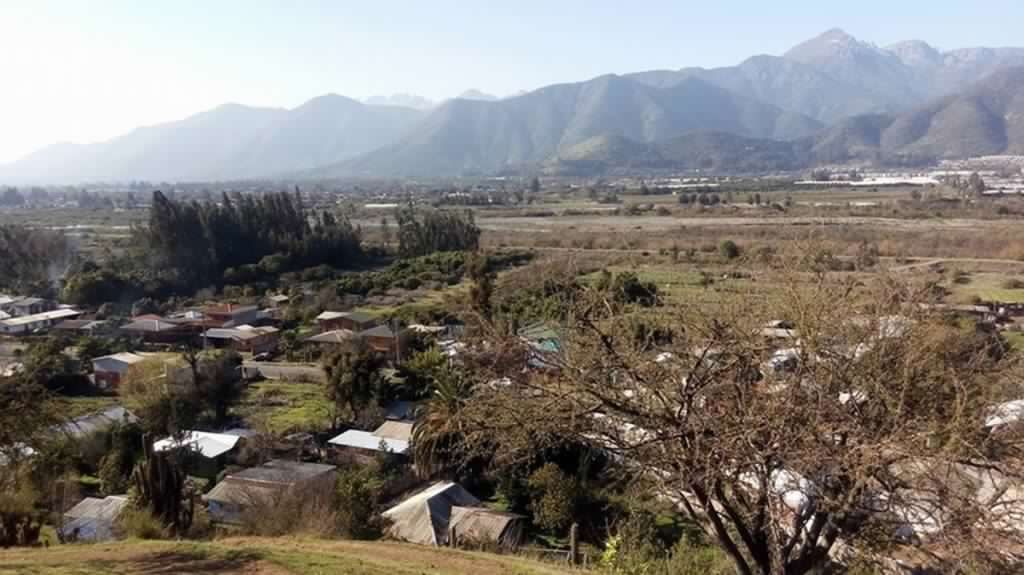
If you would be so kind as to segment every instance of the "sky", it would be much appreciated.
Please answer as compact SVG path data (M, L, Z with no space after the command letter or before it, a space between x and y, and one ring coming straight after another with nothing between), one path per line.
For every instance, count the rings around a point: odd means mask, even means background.
M859 0L850 3L807 0L321 0L0 0L0 163L11 161L53 142L100 142L140 126L180 119L227 102L290 108L330 91L355 98L406 92L440 100L473 88L500 95L612 73L693 66L713 67L735 64L754 54L777 54L828 29L839 26L860 39L882 45L908 39L922 39L942 49L976 46L1024 45L1018 26L1024 18L1024 1L1011 0Z

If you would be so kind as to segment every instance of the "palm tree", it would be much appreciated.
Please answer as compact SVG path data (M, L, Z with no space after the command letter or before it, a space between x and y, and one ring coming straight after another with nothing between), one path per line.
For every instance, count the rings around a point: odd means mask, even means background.
M462 372L452 369L444 369L433 380L433 389L430 399L422 405L412 432L412 448L417 473L424 477L428 477L452 466L455 462L455 457L463 432L460 413L472 390L472 383L465 378Z

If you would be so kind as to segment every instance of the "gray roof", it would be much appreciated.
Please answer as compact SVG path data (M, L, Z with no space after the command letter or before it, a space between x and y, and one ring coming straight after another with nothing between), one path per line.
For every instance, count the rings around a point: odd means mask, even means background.
M243 328L239 327L235 328L215 328L207 330L202 336L212 339L220 339L244 341L279 332L278 328L269 327Z
M103 411L94 413L77 418L61 426L61 429L76 437L82 437L107 428L116 422L134 422L138 419L129 411L121 406L113 406Z
M355 337L355 333L353 331L345 329L341 329L324 332L309 338L305 341L319 343L346 343L350 341Z
M358 323L366 323L376 321L376 316L370 314L365 312L355 311L350 312L346 312L343 317L344 317Z
M204 500L249 505L255 503L264 498L270 497L284 489L321 476L334 471L337 467L330 465L298 462L285 460L272 460L260 466L246 469L228 476L214 487L204 498Z
M480 501L458 484L451 482L438 482L406 499L397 505L381 513L392 522L388 532L392 537L419 544L440 546L446 544L450 517L453 507L475 507L480 505Z
M387 325L382 324L360 332L359 335L363 337L396 337L395 332Z
M178 324L172 323L162 319L142 319L131 322L119 328L124 331L137 332L146 332L153 333L172 330L178 328Z
M129 500L127 496L109 496L103 499L87 497L65 513L65 517L70 519L87 518L92 519L113 520L117 518L123 508L128 504Z
M240 472L231 474L231 477L244 480L284 484L304 481L332 471L337 468L332 465L300 462L285 460L272 460L260 466L248 468Z
M454 528L458 540L466 542L495 542L511 547L517 546L522 537L522 516L510 513L500 512L481 507L471 507L453 506L450 513L449 528Z

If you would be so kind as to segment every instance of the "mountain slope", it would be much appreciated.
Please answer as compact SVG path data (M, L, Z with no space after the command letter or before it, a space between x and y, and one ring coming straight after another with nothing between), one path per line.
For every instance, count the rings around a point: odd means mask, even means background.
M369 106L333 93L313 99L276 120L259 133L219 170L220 177L252 177L271 176L293 171L307 170L343 159L353 157L396 141L412 125L421 118L423 113L412 109L390 106Z
M899 110L901 105L899 101L838 80L808 65L776 56L761 55L749 58L737 66L710 69L688 68L677 71L651 71L629 75L635 80L658 87L672 86L690 77L695 77L727 90L766 102L784 110L797 111L828 124L853 115Z
M648 143L607 136L593 138L564 150L543 164L546 173L568 175L588 175L635 170L703 170L713 172L760 172L800 169L815 165L851 163L888 164L918 164L946 158L961 158L991 154L1024 154L1024 67L1015 67L992 74L960 94L944 97L898 116L878 114L857 116L844 120L812 137L790 142L745 138L731 134L701 133Z
M618 136L640 142L653 142L699 131L721 131L747 137L789 139L804 137L819 130L821 125L808 117L783 111L771 105L737 95L695 78L688 78L669 87L658 88L620 76L603 76L586 82L551 86L517 97L494 102L455 100L446 103L430 115L397 144L310 174L314 176L358 175L447 175L494 172L543 161L559 151L598 136Z
M221 169L237 151L238 142L248 141L271 123L287 114L286 110L248 107L235 104L227 104L182 120L137 129L127 134L102 143L85 145L62 145L58 148L46 148L12 164L0 167L0 179L9 180L63 182L113 179L128 180L173 180L201 178Z
M810 66L840 81L869 91L890 102L901 103L905 108L931 96L927 88L914 81L916 73L895 54L856 39L840 29L833 29L792 48L783 56L787 59Z
M795 143L742 137L731 134L714 132L702 132L689 134L663 141L648 143L633 142L620 136L598 136L571 147L544 163L543 171L549 175L584 176L621 172L656 170L699 170L711 173L756 173L803 168L806 163L803 147Z
M307 169L361 154L394 141L421 117L421 113L407 108L370 106L336 95L327 95L310 101L294 110L258 108L229 104L181 120L138 129L109 141L88 145L61 144L45 148L11 164L0 166L0 181L19 182L62 182L143 180L176 181L265 177Z

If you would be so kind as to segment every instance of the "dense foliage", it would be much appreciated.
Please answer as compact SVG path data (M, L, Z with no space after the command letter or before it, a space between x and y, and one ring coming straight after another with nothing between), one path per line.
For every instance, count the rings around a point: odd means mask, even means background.
M0 225L0 291L9 290L19 293L47 293L56 280L60 278L69 262L71 251L66 238L59 233L10 225Z
M476 226L472 212L466 211L461 213L452 211L432 210L419 213L413 205L409 205L397 211L396 217L398 225L399 254L404 257L422 256L436 252L463 251L474 251L479 245L480 229Z
M305 212L300 196L283 193L261 195L224 195L219 203L174 202L155 191L148 228L135 230L141 245L145 245L152 268L165 270L177 280L191 286L219 285L232 275L249 275L261 272L276 273L324 264L346 268L363 257L359 233L344 216L336 216L328 212L313 214Z

